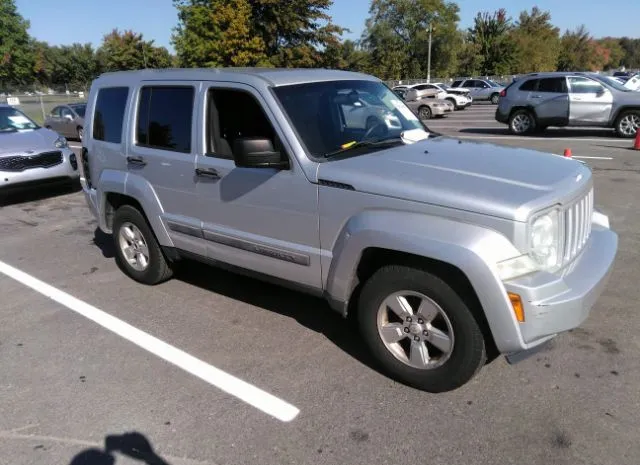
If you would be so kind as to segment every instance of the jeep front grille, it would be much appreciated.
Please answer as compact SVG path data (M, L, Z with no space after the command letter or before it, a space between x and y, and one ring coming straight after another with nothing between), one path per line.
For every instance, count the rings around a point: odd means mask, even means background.
M21 172L29 169L38 168L49 168L62 163L63 159L62 153L58 151L51 152L47 152L34 155L28 155L4 157L0 158L0 171L11 172Z
M594 194L592 188L585 196L567 207L564 211L564 247L563 264L569 263L580 253L590 237L592 219Z

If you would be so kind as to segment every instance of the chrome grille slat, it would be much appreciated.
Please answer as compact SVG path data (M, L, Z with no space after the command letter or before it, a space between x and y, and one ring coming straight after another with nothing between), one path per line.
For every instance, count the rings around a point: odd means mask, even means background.
M564 246L563 261L562 265L569 263L580 253L588 241L591 233L591 224L593 208L593 188L585 196L565 208L563 216L564 222Z
M38 168L49 168L57 165L63 162L63 157L61 152L57 151L47 152L29 156L25 155L21 155L5 157L0 157L0 171L11 172L21 172L29 169Z

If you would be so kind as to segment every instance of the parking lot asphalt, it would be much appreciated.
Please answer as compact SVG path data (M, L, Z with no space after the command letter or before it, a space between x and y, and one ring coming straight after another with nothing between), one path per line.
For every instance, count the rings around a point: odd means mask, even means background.
M635 307L640 295L637 279L640 237L639 207L640 152L630 150L632 142L615 138L608 131L551 129L537 137L513 137L493 119L494 105L476 105L443 119L426 122L432 130L449 135L517 147L527 147L560 154L568 147L592 167L596 186L595 205L607 213L620 238L620 250L610 282L585 325L557 338L547 351L511 367L501 357L485 367L471 383L452 393L432 395L395 383L376 371L351 326L317 299L195 263L186 263L172 281L149 288L129 280L114 263L111 239L98 231L80 192L61 189L10 196L0 208L0 263L17 269L208 364L281 399L299 411L291 421L281 421L63 305L0 272L0 464L98 464L159 463L182 464L491 464L637 464L640 430L640 321Z

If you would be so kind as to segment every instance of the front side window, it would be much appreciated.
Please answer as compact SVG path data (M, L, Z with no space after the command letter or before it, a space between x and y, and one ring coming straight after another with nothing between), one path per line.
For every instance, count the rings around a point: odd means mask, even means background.
M195 90L192 86L150 86L142 88L138 106L136 133L137 145L164 150L187 153L191 153L192 125Z
M129 87L112 87L99 89L94 113L93 130L93 139L112 143L121 143L125 109L129 91Z
M84 104L80 104L76 105L72 105L71 107L72 109L76 114L82 118L86 117L85 116L86 105Z
M15 108L9 107L0 107L0 133L10 132L14 132L22 130L31 130L39 128L37 124L23 113Z
M211 88L208 95L207 134L207 155L219 158L233 159L235 143L239 139L250 138L269 139L275 151L279 151L284 154L282 146L274 128L260 104L254 96L244 90L231 89Z
M359 142L398 138L406 131L418 130L424 133L426 128L398 95L380 82L363 80L343 80L282 86L272 89L275 95L310 156L314 158L323 159L329 154Z
M569 80L571 87L571 93L576 94L596 94L604 91L604 87L596 81L587 78L581 77L570 77Z

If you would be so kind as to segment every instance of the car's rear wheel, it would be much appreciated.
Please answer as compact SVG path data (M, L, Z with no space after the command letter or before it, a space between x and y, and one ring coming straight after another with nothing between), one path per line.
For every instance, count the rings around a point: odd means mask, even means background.
M616 132L619 137L628 138L634 138L637 134L640 129L640 110L632 110L628 111L625 111L620 114L616 120L615 127Z
M471 380L486 362L486 352L483 334L474 316L461 297L446 283L435 275L417 268L401 266L386 266L376 272L364 285L358 301L358 323L364 340L376 360L390 377L414 387L430 392L443 392L456 389Z
M83 127L79 126L77 129L77 136L78 140L83 141L84 133Z
M431 109L427 106L421 106L418 111L418 115L420 119L425 120L431 119L432 115Z
M121 269L130 277L139 282L150 285L158 284L172 277L172 271L144 215L134 207L127 204L117 209L113 222L113 235L116 253L116 260Z
M534 132L536 127L536 123L535 118L531 112L527 110L518 110L513 112L509 119L509 128L512 134L521 135L528 134Z
M490 100L492 104L498 104L499 102L499 94L496 93L491 95Z

